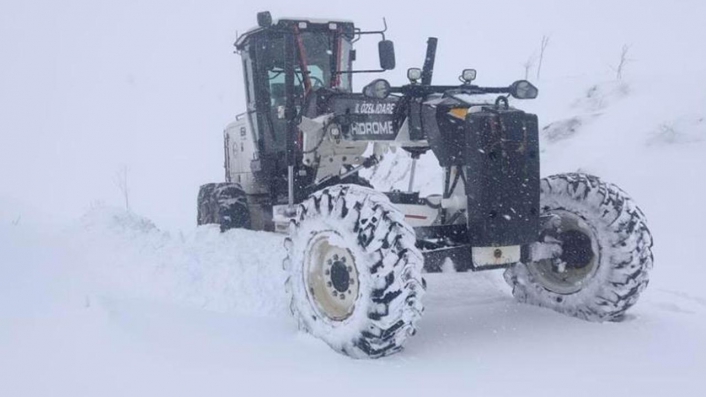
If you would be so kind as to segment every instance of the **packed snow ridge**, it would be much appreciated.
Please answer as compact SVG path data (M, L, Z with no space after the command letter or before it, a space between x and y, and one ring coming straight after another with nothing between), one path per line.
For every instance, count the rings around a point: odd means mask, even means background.
M284 253L282 237L271 233L233 230L221 234L217 225L196 228L188 233L171 234L159 230L152 222L133 213L113 208L99 207L90 210L72 230L72 246L85 257L85 263L93 265L87 271L92 275L95 285L101 285L99 290L111 290L122 296L152 299L215 311L259 315L280 315L285 313L286 303L284 288L285 279L281 264Z

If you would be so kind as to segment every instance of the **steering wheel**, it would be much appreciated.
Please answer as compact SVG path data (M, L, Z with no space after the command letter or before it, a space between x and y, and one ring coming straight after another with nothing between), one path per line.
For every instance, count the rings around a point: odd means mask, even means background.
M310 74L309 73L309 77L312 81L312 89L323 88L326 86L324 82L319 78Z

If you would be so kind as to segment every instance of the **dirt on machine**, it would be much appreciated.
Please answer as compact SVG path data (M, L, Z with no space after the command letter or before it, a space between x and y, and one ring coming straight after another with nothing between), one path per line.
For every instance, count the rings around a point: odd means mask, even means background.
M325 341L336 351L355 358L377 358L400 351L417 329L424 310L425 272L439 272L451 263L456 272L502 270L516 299L590 321L620 321L647 285L653 262L652 239L643 212L623 190L590 174L568 173L541 178L537 116L510 105L510 101L536 99L539 89L524 79L503 87L476 86L476 70L463 69L458 84L432 85L437 39L429 37L422 67L407 70L408 84L394 88L385 79L374 79L359 93L352 90L352 78L395 69L394 43L385 37L386 30L363 31L347 20L273 19L268 11L257 14L258 26L238 38L235 47L242 60L247 109L224 129L225 182L203 184L198 195L198 224L219 224L222 231L238 228L286 233L287 256L284 260L292 313L302 329ZM407 150L413 160L408 191L378 192L358 172L378 164L390 150ZM426 196L412 190L417 158L431 150L443 170L442 194ZM378 36L378 44L380 69L355 70L355 42Z

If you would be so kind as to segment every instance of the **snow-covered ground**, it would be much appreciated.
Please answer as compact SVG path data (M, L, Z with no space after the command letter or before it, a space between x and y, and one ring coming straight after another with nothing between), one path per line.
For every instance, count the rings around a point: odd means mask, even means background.
M0 19L0 104L12 110L0 114L0 396L151 396L348 395L609 396L706 395L706 292L702 248L706 218L706 52L700 41L706 34L701 19L706 12L702 3L597 2L555 5L545 0L534 6L487 5L488 18L479 18L477 30L489 34L476 44L478 59L443 55L453 48L462 17L426 5L424 11L441 19L423 32L406 18L404 5L380 5L379 14L388 16L402 69L420 60L425 34L440 36L439 81L454 81L456 68L479 64L479 83L502 83L503 74L521 78L522 64L544 33L552 33L537 100L515 104L541 115L543 174L580 170L602 176L628 191L646 213L655 239L655 265L649 286L623 323L590 323L514 302L499 272L427 275L426 309L419 331L401 354L379 360L350 360L298 330L289 316L281 263L284 253L281 235L234 230L221 235L215 227L192 227L196 186L220 175L220 129L235 112L242 96L235 56L227 57L235 26L242 31L266 5L211 3L206 5L124 2L119 3L3 4ZM405 187L409 159L400 153L389 156L372 177L378 188ZM111 176L123 161L131 166L133 213L114 208L121 200ZM420 160L418 186L428 193L438 189L438 169L432 155ZM377 18L334 2L324 3L320 14L347 17L376 27ZM633 43L633 59L620 82L609 68L624 42ZM527 29L525 34L494 34L493 22L502 16ZM42 39L58 45L48 53L54 67L41 66ZM268 7L277 15L305 14L292 5L279 4ZM194 57L179 56L182 45ZM520 57L498 47L525 52Z

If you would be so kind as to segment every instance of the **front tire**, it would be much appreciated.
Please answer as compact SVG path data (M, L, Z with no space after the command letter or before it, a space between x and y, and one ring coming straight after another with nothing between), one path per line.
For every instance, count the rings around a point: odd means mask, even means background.
M561 244L562 252L559 257L524 264L519 263L505 271L505 279L513 290L513 294L519 301L544 307L573 316L593 321L614 321L622 319L626 311L635 304L640 294L648 284L650 271L653 265L652 238L643 213L629 197L620 188L589 175L572 173L551 176L542 180L540 201L542 216L553 216L552 225L542 233L550 235L552 240Z
M298 207L296 216L290 226L290 236L286 241L287 255L284 264L289 273L287 285L291 295L291 311L302 329L323 340L336 351L355 358L377 358L400 351L409 336L416 332L416 325L423 311L421 299L424 292L422 280L423 257L415 246L415 232L404 221L403 215L391 205L387 198L371 189L353 185L336 185L313 194Z

